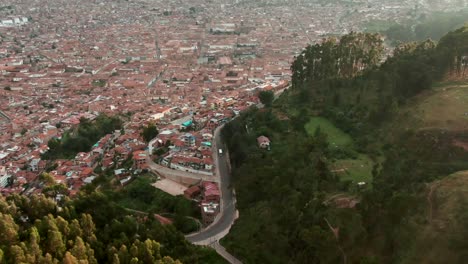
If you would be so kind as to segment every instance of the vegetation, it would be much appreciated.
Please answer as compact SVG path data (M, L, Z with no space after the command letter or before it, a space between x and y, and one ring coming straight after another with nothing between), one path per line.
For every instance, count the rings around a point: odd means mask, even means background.
M15 6L11 5L5 5L7 6L2 6L0 7L0 11L11 10L15 9Z
M92 85L95 86L100 87L104 87L106 84L106 80L100 79L96 80L93 80Z
M309 122L305 126L305 131L310 135L314 135L318 129L319 130L327 135L327 140L331 147L344 147L352 143L351 137L339 129L334 126L328 119L321 117L312 117Z
M406 263L463 263L467 253L467 246L465 238L467 230L466 225L468 218L467 203L468 171L463 171L446 177L442 180L431 183L427 197L427 202L421 204L422 210L425 210L426 214L423 221L417 219L414 216L410 219L416 224L412 227L416 230L417 237L412 241L411 248L407 250L408 257Z
M342 37L338 40L334 38L327 39L321 44L317 44L309 46L298 56L292 65L293 74L293 86L298 86L300 82L308 82L338 77L352 77L357 75L362 69L374 67L380 60L383 50L383 42L377 34L351 33Z
M400 114L401 125L408 127L421 129L424 128L438 128L453 131L462 130L466 128L468 120L466 106L468 103L468 95L467 84L450 82L438 84L442 86L440 86L418 96L418 101L410 105L402 107Z
M362 26L366 29L366 32L371 32L373 33L382 32L386 30L395 25L395 22L386 20L375 19L367 22Z
M258 96L260 100L260 102L266 106L266 107L270 107L272 105L274 98L274 93L271 91L261 91Z
M152 123L149 124L143 128L142 134L143 138L146 142L149 142L158 135L159 132L158 131L156 126Z
M57 204L52 200L41 196L33 196L29 198L24 196L14 195L5 198L0 196L0 225L3 231L0 241L1 263L149 263L172 264L184 262L189 263L223 263L214 251L190 245L171 225L163 226L153 217L144 217L132 215L118 206L102 193L93 192L87 194L83 193L76 199L72 201L66 199Z
M435 260L448 260L452 263L463 263L466 256L466 244L459 234L467 234L465 206L468 197L450 194L450 187L437 189L440 183L461 184L459 193L468 187L464 176L453 180L443 177L468 168L468 139L465 114L466 84L446 83L450 81L466 79L466 57L468 53L468 26L448 33L436 44L430 41L404 44L396 48L393 56L379 65L382 44L376 35L353 33L338 40L331 39L307 48L296 59L292 66L293 76L292 87L268 109L252 109L226 125L222 132L229 150L240 215L228 236L222 242L227 248L246 263L439 263ZM256 137L263 134L272 139L271 151L257 149L255 142ZM371 182L366 188L362 188L355 183L362 181ZM340 148L333 147L332 142L340 142ZM429 213L439 215L428 218ZM443 232L437 232L435 228L442 228ZM424 254L429 250L435 254Z
M427 39L438 40L448 32L462 26L468 22L468 10L461 10L463 11L443 13L441 12L423 16L417 21L411 21L405 24L394 24L387 28L382 28L378 30L387 36L393 43L397 43L415 41L422 41Z
M356 158L341 159L336 161L331 167L333 172L334 172L339 176L342 181L349 181L355 184L359 182L372 183L372 171L376 163L367 156L368 155L360 154Z
M237 220L229 235L228 240L223 242L230 250L240 257L244 263L312 263L327 259L330 262L339 261L339 256L328 257L328 251L334 250L334 245L325 243L334 239L331 233L325 229L324 217L332 217L333 212L327 210L321 203L321 198L328 192L338 191L337 186L338 179L327 168L328 145L324 134L320 133L311 137L303 131L287 131L287 124L277 119L270 110L264 111L252 110L226 125L222 133L228 144L233 167L233 174L241 217ZM270 152L261 151L255 144L255 137L260 134L266 134L273 140ZM317 235L321 241L312 238ZM246 123L249 132L244 129Z
M110 199L122 207L147 213L157 213L171 216L174 220L174 227L184 233L189 233L198 230L198 224L191 219L200 218L200 211L194 202L186 199L183 196L177 197L172 196L152 186L154 180L154 176L144 176L144 175L137 178L118 192L112 190L106 192Z
M92 122L91 122L85 118L80 118L80 124L74 129L64 133L61 138L53 138L48 143L49 150L41 158L54 160L52 159L65 158L67 159L74 158L78 152L88 152L95 143L101 138L107 134L111 134L116 130L121 129L122 125L122 121L117 117L111 117L104 115L100 115Z

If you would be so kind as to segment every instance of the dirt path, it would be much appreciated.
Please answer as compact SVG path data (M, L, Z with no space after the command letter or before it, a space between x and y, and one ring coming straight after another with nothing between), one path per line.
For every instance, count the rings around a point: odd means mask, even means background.
M428 218L428 222L431 224L432 224L433 214L433 194L435 190L439 185L439 182L437 181L433 183L432 183L430 187L430 189L426 198L429 206Z
M338 169L332 170L329 172L346 172L347 170L347 168L341 168L343 169Z
M328 218L324 218L330 230L333 234L337 242L338 246L338 248L342 254L343 258L343 264L347 264L347 256L345 252L341 246L339 242L339 227L334 228L329 222L327 219Z

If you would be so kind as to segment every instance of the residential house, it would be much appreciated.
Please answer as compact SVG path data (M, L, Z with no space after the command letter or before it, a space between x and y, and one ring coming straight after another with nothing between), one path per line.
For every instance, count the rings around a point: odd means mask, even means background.
M200 186L196 185L193 186L189 188L184 191L184 196L188 199L193 199L199 195L201 194L201 190Z
M212 223L213 223L214 220L219 212L219 204L214 203L210 202L206 203L204 201L201 205L202 223L206 226Z
M35 158L37 159L32 159L29 165L29 170L34 172L38 172L39 170L39 162L41 161L40 158Z
M270 147L270 141L268 137L261 135L263 136L261 136L257 138L257 142L259 147L265 149Z
M0 186L1 188L5 188L8 185L9 179L12 176L8 174L6 170L6 167L2 166L0 166Z
M145 151L142 151L141 150L133 152L133 156L134 166L136 169L146 169L148 168L147 159L147 155Z
M114 174L116 178L120 180L121 179L126 177L130 175L130 174L126 169L122 168L120 169L114 170Z
M195 146L196 140L195 136L189 133L186 133L182 138L182 139L187 147L191 147Z
M204 202L208 202L219 203L220 199L220 192L218 187L216 183L212 182L203 182L203 200Z
M9 160L9 156L10 154L6 152L0 152L0 165L2 165L6 164Z

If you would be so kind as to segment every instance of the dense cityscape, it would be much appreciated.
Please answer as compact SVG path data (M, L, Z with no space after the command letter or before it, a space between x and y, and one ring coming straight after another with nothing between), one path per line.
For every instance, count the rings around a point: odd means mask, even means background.
M382 20L404 20L415 9L413 4L402 2L355 1L344 4L325 4L296 1L290 6L279 1L275 3L234 1L190 2L191 7L176 1L86 1L82 3L65 1L14 1L0 8L1 98L1 147L0 156L2 193L20 192L51 164L40 156L48 151L48 142L54 138L61 138L64 132L79 124L82 117L92 120L100 114L130 116L125 125L125 133L116 132L112 136L112 148L109 147L110 134L99 140L88 153L78 153L73 160L56 160L57 167L50 172L58 182L67 183L72 194L93 177L92 171L98 166L104 169L112 166L117 154L121 161L147 147L141 136L141 127L152 122L159 128L161 143L170 142L174 147L165 162L199 168L209 174L213 164L209 145L214 127L258 101L256 94L262 90L280 90L287 87L291 76L290 65L295 56L308 44L319 40L325 35L341 35L361 28L375 16ZM192 128L186 134L184 124ZM14 175L15 181L6 180Z
M43 188L38 179L45 173L66 187L70 196L76 195L82 187L96 179L102 171L110 170L122 187L138 175L151 172L158 177L155 187L174 196L181 195L200 204L203 226L211 224L220 210L221 190L216 161L227 151L215 143L216 129L234 118L253 105L262 107L259 97L261 91L270 91L276 96L291 87L292 73L291 64L307 45L319 43L326 37L339 36L358 31L370 30L382 21L402 22L432 11L456 11L457 7L442 2L420 1L334 1L279 0L273 1L212 0L174 1L147 0L131 1L93 0L79 1L14 0L0 4L0 192L4 195L41 193ZM85 139L76 140L66 153L58 153L68 139L79 136L84 126L92 127L96 122L99 132ZM269 148L270 139L262 135L257 140L259 148ZM384 55L392 54L391 45L386 41ZM144 130L157 130L147 135Z

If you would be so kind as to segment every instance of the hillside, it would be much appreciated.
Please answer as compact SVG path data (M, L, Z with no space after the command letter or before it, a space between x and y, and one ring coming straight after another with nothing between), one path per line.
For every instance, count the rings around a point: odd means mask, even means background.
M425 263L432 256L421 253L428 249L427 241L437 241L438 237L444 242L444 233L452 237L452 231L439 233L431 231L432 220L428 220L428 198L432 203L450 189L450 178L460 176L446 176L468 169L468 80L466 80L466 57L468 54L468 31L464 28L446 34L437 45L429 40L420 43L409 43L396 48L394 56L379 64L381 54L379 36L369 34L352 33L339 39L329 39L322 43L307 47L293 64L293 86L268 108L252 109L224 127L223 134L229 148L240 215L231 232L222 242L232 252L246 263ZM464 254L464 241L453 239L439 247L438 244L429 247L457 263ZM458 207L443 205L434 205L434 219L457 214L454 221L463 222L464 216L458 216ZM266 135L271 141L269 150L260 149L256 144L257 136ZM465 198L456 193L466 187L463 180L458 182L460 190L454 193L464 202ZM441 190L431 186L447 182ZM441 263L437 257L430 261ZM433 240L425 240L429 233Z
M437 84L430 90L416 97L414 101L410 103L403 109L399 113L400 117L399 121L402 121L408 128L419 129L430 129L432 128L453 131L461 131L468 130L468 82L447 83L443 82Z
M426 203L421 204L425 211L425 217L422 215L412 218L414 224L415 234L414 244L409 248L403 263L465 263L468 252L466 237L468 233L467 223L468 219L468 171L462 171L443 178L430 184L427 189Z
M401 263L464 263L467 255L465 238L467 233L466 226L468 219L466 213L466 207L468 203L468 172L462 170L467 168L468 136L468 82L443 82L434 84L433 88L420 94L406 104L391 123L391 131L410 130L426 138L433 137L437 139L429 150L434 152L422 157L428 164L428 168L434 168L435 164L442 163L447 167L434 177L430 177L430 173L427 174L427 180L434 178L435 180L427 183L427 187L414 193L418 201L413 212L408 216L407 221L401 228L405 232L409 232L408 236L412 236L400 254ZM455 173L445 176L442 171L446 171ZM459 169L463 171L456 172ZM418 140L418 144L422 141Z

